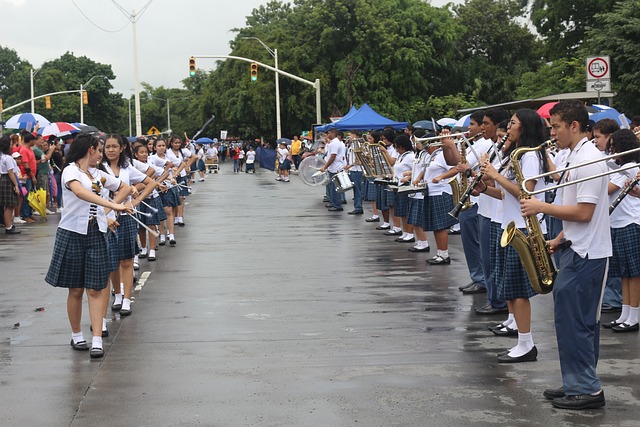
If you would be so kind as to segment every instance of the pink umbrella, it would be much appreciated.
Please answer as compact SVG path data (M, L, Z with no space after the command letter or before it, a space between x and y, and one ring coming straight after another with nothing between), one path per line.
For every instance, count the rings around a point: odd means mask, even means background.
M537 111L537 112L541 118L545 119L549 119L550 117L550 110L559 102L548 102L540 107Z
M40 134L44 137L51 136L49 135L62 136L67 135L73 132L79 131L79 128L69 123L63 122L55 122L51 123L43 128L38 130L38 134Z

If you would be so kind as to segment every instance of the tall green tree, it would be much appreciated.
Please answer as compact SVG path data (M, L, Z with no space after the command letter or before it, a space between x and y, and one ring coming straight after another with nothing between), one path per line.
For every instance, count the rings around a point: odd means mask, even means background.
M595 16L599 13L603 13L612 9L617 0L531 0L530 4L531 20L540 35L545 42L545 58L552 60L574 55L582 44L588 28L604 28L603 23ZM626 0L620 3L631 4L635 2Z
M541 44L530 30L517 21L525 15L525 10L519 0L466 0L464 4L453 7L459 21L464 27L459 45L464 70L462 78L463 87L460 92L471 94L475 98L490 104L515 100L515 92L522 74L529 71L534 71L540 66L542 57Z
M611 11L596 15L595 18L600 24L598 28L592 28L587 31L585 45L582 53L586 57L589 53L608 54L611 58L612 89L617 93L615 102L621 111L625 111L629 115L637 114L640 110L640 87L638 83L640 79L640 22L640 0L625 0L616 4Z
M521 76L519 85L516 91L516 96L518 99L539 97L562 93L567 93L584 91L585 87L585 62L583 58L562 58L543 65L536 71L530 71L524 72Z

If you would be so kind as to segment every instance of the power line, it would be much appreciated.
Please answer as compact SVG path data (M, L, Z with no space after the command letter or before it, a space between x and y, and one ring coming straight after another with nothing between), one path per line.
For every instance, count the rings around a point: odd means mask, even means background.
M93 25L97 28L105 32L110 33L116 33L121 31L128 26L128 23L123 26L123 27L117 30L110 30L103 28L91 20L82 10L76 3L75 0L71 0L73 4L82 15L85 19L86 19Z

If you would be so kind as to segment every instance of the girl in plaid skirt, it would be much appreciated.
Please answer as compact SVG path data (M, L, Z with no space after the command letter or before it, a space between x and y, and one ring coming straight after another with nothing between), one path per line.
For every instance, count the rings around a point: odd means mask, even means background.
M497 271L502 274L495 277L499 298L506 300L509 312L514 314L515 328L509 324L508 329L518 331L518 344L497 358L500 363L511 363L535 361L538 357L531 333L531 307L529 299L536 294L532 288L525 270L514 247L510 245L499 249ZM482 171L489 180L482 184L489 186L480 190L491 196L502 200L503 215L502 228L506 228L509 222L514 221L517 228L526 234L526 225L520 210L520 186L511 167L507 167L500 174L486 158L481 168ZM519 147L538 147L545 140L542 120L535 111L528 109L520 109L512 117L508 125L509 139L509 147L505 153L505 157L510 155L513 150ZM546 151L539 150L526 153L519 158L519 165L523 175L527 178L543 173L551 167ZM545 183L543 179L527 182L527 186L530 191L545 188ZM542 232L546 234L546 227L544 221L540 225ZM544 195L537 195L537 199L544 200ZM535 217L528 220L537 221L541 219ZM501 335L499 331L494 333Z
M171 171L167 182L171 187L162 191L160 194L167 219L161 222L159 227L160 231L160 237L159 246L165 246L165 225L168 232L169 242L172 247L176 244L174 233L174 208L181 204L180 198L174 177L176 175L178 166L177 161L173 155L168 155L166 142L162 139L158 139L154 144L154 148L155 154L149 156L149 163L154 166Z
M11 142L9 136L3 136L0 140L0 205L3 210L3 221L6 227L5 234L18 234L22 232L13 225L13 215L14 209L18 204L18 196L20 193L19 186L14 172L17 167L16 163L10 152Z
M72 331L71 347L76 350L90 350L81 332L82 299L86 288L93 335L91 350L91 357L100 357L104 355L101 332L103 304L101 291L106 287L109 271L105 234L107 227L105 208L120 212L134 213L131 207L120 204L131 192L131 187L114 177L90 166L96 164L101 155L101 141L90 134L81 133L77 135L67 155L65 167L62 174L62 190L64 194L65 206L57 230L51 262L45 280L51 286L68 288L67 310ZM103 186L116 193L113 202L106 200L99 196L100 191Z
M628 196L621 201L610 215L610 220L613 255L610 261L609 270L610 277L622 277L622 311L619 318L603 326L617 332L637 332L639 328L638 315L640 303L640 221L637 216L640 211L640 198ZM627 129L623 129L612 133L609 149L612 153L618 153L630 150L638 147L638 142L633 132ZM639 171L638 166L631 169L611 175L611 180L608 185L611 202L615 199L627 184L629 180L635 178ZM640 155L633 153L619 157L615 162L622 166L631 163L640 164Z

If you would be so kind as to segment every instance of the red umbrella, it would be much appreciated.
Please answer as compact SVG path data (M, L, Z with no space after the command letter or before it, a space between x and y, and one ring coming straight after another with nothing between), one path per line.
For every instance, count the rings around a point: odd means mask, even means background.
M541 118L546 119L550 119L550 115L549 111L559 102L550 102L541 106L537 111L537 112Z

